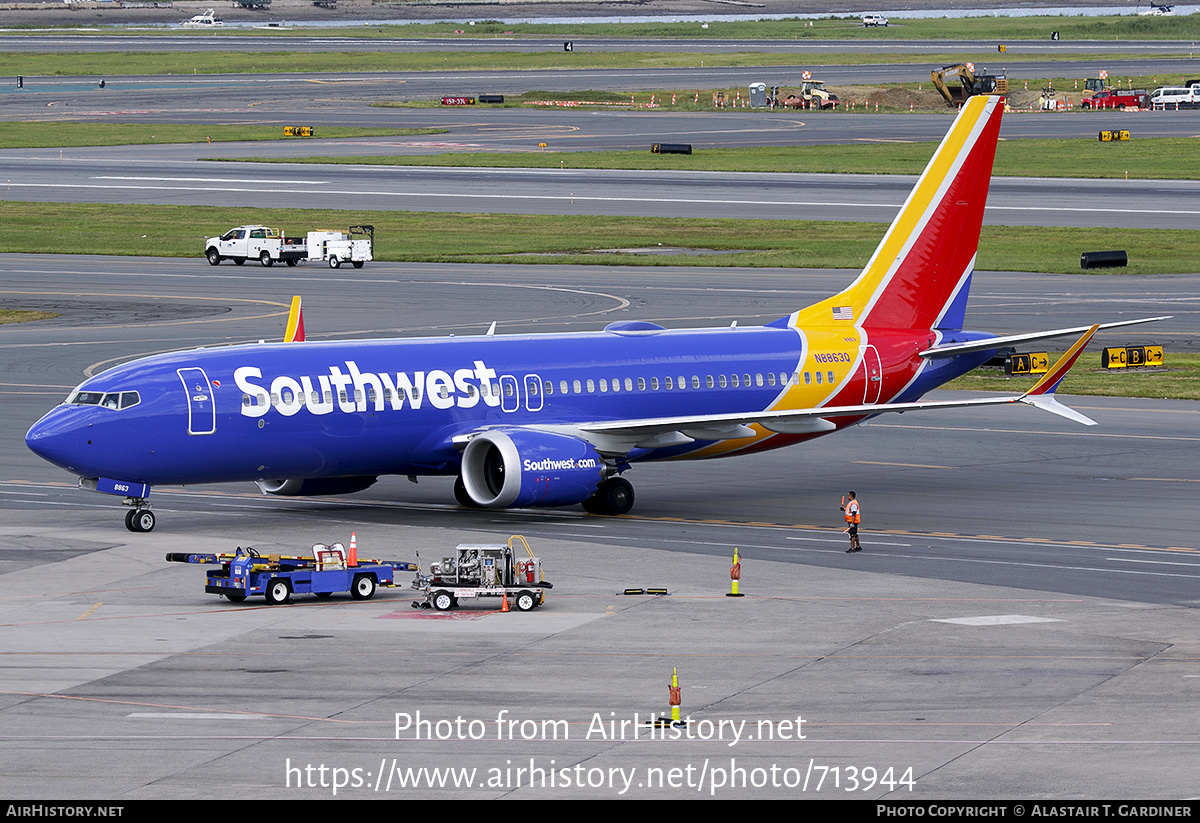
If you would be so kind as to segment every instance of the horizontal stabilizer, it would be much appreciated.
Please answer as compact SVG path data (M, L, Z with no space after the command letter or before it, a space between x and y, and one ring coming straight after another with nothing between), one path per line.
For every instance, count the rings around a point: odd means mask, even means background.
M1076 411L1058 402L1052 393L1047 395L1027 396L1020 398L1021 402L1087 426L1093 426L1098 425L1095 421Z
M1022 343L1026 343L1070 335L1076 335L1088 331L1089 327L1077 327L983 339L964 343L957 343L935 346L919 352L919 356L927 358L947 358L969 353L1000 348ZM1171 315L1100 324L1096 327L1103 330L1170 319Z

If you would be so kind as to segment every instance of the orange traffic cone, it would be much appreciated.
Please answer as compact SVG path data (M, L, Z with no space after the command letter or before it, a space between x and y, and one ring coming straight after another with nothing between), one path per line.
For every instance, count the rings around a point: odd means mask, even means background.
M356 533L352 532L349 549L347 566L352 567L358 566L357 559Z
M510 611L506 592L504 592L502 596L502 606L500 611L503 613L506 613Z

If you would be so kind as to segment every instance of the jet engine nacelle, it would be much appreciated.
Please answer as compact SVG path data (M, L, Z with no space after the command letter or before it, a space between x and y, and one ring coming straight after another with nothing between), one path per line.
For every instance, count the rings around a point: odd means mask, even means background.
M478 505L491 508L574 505L592 497L608 472L605 462L589 443L573 436L516 429L486 431L472 438L464 450L462 462L462 482L469 496Z
M377 482L378 477L371 476L367 477L336 477L332 478L259 480L255 482L264 494L279 496L321 496L347 494L364 490Z

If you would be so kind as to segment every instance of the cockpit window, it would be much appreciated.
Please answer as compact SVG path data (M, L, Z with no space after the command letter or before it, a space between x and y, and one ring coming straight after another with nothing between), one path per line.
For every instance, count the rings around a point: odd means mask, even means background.
M101 406L112 409L125 409L137 405L140 401L140 395L137 391L117 392L107 392L76 391L68 398L67 403L73 405L86 405Z

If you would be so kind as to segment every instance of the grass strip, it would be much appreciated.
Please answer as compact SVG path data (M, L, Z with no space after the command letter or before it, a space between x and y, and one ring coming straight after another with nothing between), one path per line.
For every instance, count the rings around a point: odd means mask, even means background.
M0 201L0 218L7 229L0 237L0 252L192 257L202 266L203 240L245 222L261 222L295 234L368 222L376 227L376 258L389 261L563 263L660 266L729 266L857 269L863 267L885 231L884 224L807 221L522 215L413 212L357 212L310 209L257 209L191 206L78 204ZM985 226L978 258L981 269L1080 274L1079 254L1095 245L1093 232L1074 228ZM1131 263L1121 274L1194 273L1200 254L1200 232L1184 230L1104 230L1104 247L1127 249ZM720 255L662 255L625 253L611 250L660 246L727 251Z
M20 310L0 309L0 324L7 324L20 323L48 319L58 316L58 314L54 312L30 310Z
M759 52L749 51L731 52L469 52L368 52L346 51L312 52L130 52L0 53L0 75L24 75L26 94L37 90L39 78L196 75L337 73L358 72L566 70L575 69L636 69L761 66L823 66L877 64L929 64L930 68L953 63L986 60L977 52L932 54L872 53L844 53L801 55L790 52ZM1078 54L1022 55L1004 54L1003 64L1011 67L1027 61L1078 61ZM1088 55L1088 59L1098 62L1145 59L1144 55L1124 54L1115 49L1113 53ZM1185 59L1186 51L1156 55L1157 59ZM109 90L120 90L120 81L109 81ZM337 80L321 81L336 89ZM393 78L380 78L381 83L395 83ZM464 90L447 89L447 93L460 93Z
M1089 350L1071 372L1063 384L1061 391L1066 394L1171 399L1200 400L1200 354L1167 352L1164 367L1156 369L1122 369L1110 370L1096 367L1101 354ZM1004 377L1003 372L995 369L978 369L946 385L948 389L1018 393L1027 390L1036 381L1026 377ZM1153 338L1153 326L1148 326L1141 332L1130 332L1131 337L1141 340ZM1050 353L1050 363L1054 362L1061 353Z
M1058 32L1062 41L1083 40L1190 40L1200 36L1200 14L1167 17L1120 15L1096 17L1067 16L989 17L891 19L887 28L863 28L860 16L834 16L813 20L767 20L745 21L715 19L703 24L696 22L654 22L630 24L588 23L550 24L517 24L486 21L471 25L441 23L394 28L390 36L405 36L412 28L419 32L411 36L493 36L506 33L521 34L684 38L702 40L844 39L868 44L881 41L919 39L951 40L956 39L991 40L1008 44L1020 40L1051 40L1052 32Z
M281 126L158 124L83 123L68 121L44 122L0 122L0 149L51 147L62 147L233 142L248 142L309 139L285 137ZM315 136L322 138L348 138L426 135L446 133L447 129L435 128L414 129L351 127L319 127Z
M722 148L695 148L692 155L659 155L644 151L480 153L373 156L319 156L300 158L211 158L253 162L369 165L565 169L607 169L748 172L920 174L938 143L870 143L841 145ZM1162 179L1200 179L1200 138L1146 138L1105 144L1093 139L1033 139L999 142L993 172L995 176Z

